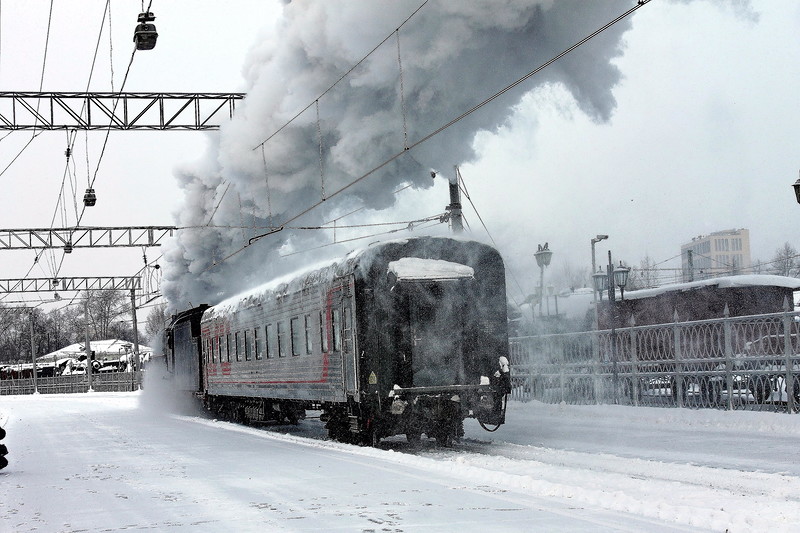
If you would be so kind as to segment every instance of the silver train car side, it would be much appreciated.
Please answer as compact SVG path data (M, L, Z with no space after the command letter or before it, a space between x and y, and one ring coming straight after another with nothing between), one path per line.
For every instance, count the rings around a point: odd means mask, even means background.
M494 248L476 242L434 237L420 237L375 244L321 268L273 282L210 307L204 305L175 316L167 329L167 363L178 389L195 392L211 412L238 422L297 422L309 409L319 410L331 438L345 442L376 444L381 438L404 433L412 443L424 434L447 446L462 435L464 418L476 418L485 429L505 423L505 405L510 389L505 274L502 258Z

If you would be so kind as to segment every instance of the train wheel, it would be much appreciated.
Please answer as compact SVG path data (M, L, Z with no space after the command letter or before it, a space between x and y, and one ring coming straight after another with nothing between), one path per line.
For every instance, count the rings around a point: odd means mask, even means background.
M380 438L375 430L373 429L368 432L368 445L373 448L378 446L380 442Z
M446 447L452 447L453 443L453 436L451 433L444 431L446 432L437 432L435 438L439 446Z
M420 445L421 441L421 433L417 432L407 432L406 434L406 438L409 443L416 446Z
M331 440L347 443L352 443L353 441L351 433L349 429L349 424L346 415L344 416L338 413L331 413L330 417L325 426L328 431L328 435Z

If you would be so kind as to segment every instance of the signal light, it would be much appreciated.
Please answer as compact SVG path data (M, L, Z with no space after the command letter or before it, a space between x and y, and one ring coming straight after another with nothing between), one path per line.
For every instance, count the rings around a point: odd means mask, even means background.
M4 444L0 444L0 469L4 468L8 465L8 461L6 457L8 453L8 449ZM6 436L6 431L0 426L0 441Z

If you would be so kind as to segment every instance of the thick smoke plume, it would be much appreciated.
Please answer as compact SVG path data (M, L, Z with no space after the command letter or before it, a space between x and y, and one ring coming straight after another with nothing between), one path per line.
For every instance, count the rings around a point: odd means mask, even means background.
M247 96L232 121L223 127L203 161L177 176L185 193L185 206L179 214L178 226L198 226L181 232L166 250L164 292L175 308L216 301L297 266L280 255L332 240L331 232L292 231L287 229L261 239L243 249L251 237L265 233L265 227L279 225L373 169L549 59L623 12L632 2L498 0L475 2L431 0L403 25L420 0L364 1L291 2L283 6L281 20L252 47L246 62ZM373 212L393 205L398 185L431 186L430 168L447 169L472 159L475 133L502 125L524 93L542 84L561 83L572 93L582 110L599 122L608 119L615 105L611 90L621 76L610 60L619 54L620 36L630 25L626 19L517 88L428 141L413 148L342 193L331 198L290 225L317 225L362 206ZM389 35L381 46L330 90L325 91ZM310 262L308 255L296 255L297 261ZM310 104L307 109L283 129L279 129Z

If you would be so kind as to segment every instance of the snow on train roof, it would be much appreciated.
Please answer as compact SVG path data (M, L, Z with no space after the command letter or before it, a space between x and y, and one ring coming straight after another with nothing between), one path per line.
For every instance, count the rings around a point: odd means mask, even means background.
M800 279L776 275L751 274L713 278L691 282L672 284L654 288L625 292L624 299L636 299L656 296L670 292L695 290L704 287L715 286L719 288L725 288L755 286L776 286L795 290L800 289Z
M372 253L386 245L409 242L410 238L383 241L353 250L344 256L310 265L304 268L276 278L254 288L230 297L209 308L204 314L204 319L212 317L217 313L225 314L243 308L257 305L275 294L288 294L318 283L333 279L338 271L348 265L358 261L362 261ZM424 237L429 239L458 240L479 243L473 240L448 237ZM433 268L432 262L425 265L419 263L415 265L417 275L422 276L421 269L425 266ZM471 271L469 276L473 276L474 272L472 268L465 265L460 266ZM467 277L464 272L458 277Z
M443 260L431 259L426 259L411 257L406 257L389 263L388 271L394 274L399 281L408 280L453 280L474 277L474 269L468 266L461 264Z

